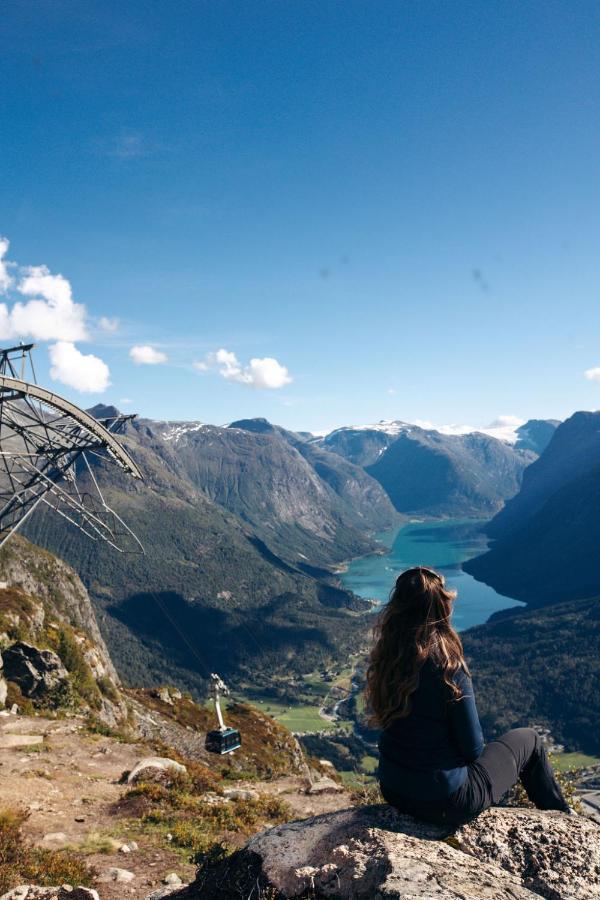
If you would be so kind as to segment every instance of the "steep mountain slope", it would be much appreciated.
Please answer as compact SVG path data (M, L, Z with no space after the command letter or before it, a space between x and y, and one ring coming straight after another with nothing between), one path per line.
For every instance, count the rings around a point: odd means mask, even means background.
M254 534L289 563L304 559L317 565L326 565L368 552L374 547L367 533L392 527L398 518L387 496L379 484L358 467L307 443L301 438L260 419L237 422L226 428L206 425L184 429L177 425L157 423L151 427L162 434L188 479L208 497L250 525Z
M97 475L108 501L140 537L147 551L144 556L118 554L106 545L91 542L51 512L39 512L28 524L28 535L76 567L100 611L100 622L118 669L130 683L142 686L166 681L203 692L208 674L215 670L235 682L245 678L255 683L267 683L277 674L308 670L344 656L361 638L365 626L357 614L367 605L338 587L324 570L318 579L298 566L315 561L324 566L353 552L365 552L374 545L346 520L344 511L335 506L340 496L315 474L299 452L281 439L235 429L219 429L192 423L172 425L141 420L128 424L123 440L146 476L142 485L99 463ZM278 553L281 527L288 539L286 560ZM293 519L296 504L305 517L299 527ZM211 493L239 514L220 506ZM81 472L83 489L87 475Z
M535 457L531 451L517 450L503 442L483 434L445 435L411 426L402 431L389 447L367 471L383 485L399 512L416 515L457 516L486 516L496 512L508 498L514 495L519 488L523 471Z
M477 578L514 597L539 605L565 598L590 597L600 592L600 577L597 570L596 558L600 531L598 512L600 505L600 413L579 412L559 426L544 453L524 474L521 491L489 524L488 533L496 539L487 553L467 563L464 568Z
M118 677L98 626L94 610L88 593L77 573L62 560L36 546L17 534L12 537L0 550L0 578L7 586L20 588L27 595L37 597L43 603L46 613L86 633L96 649L112 679L117 681Z
M490 536L498 537L511 531L513 527L520 525L539 510L549 498L565 485L588 472L600 463L600 412L577 412L557 428L540 458L532 464L524 475L521 490L492 521L487 529Z
M533 721L549 725L554 737L571 748L600 754L600 736L597 725L600 715L600 597L590 599L564 602L542 609L527 610L499 617L485 624L461 633L466 653L472 664L478 706L486 736L496 736L511 727L529 724Z

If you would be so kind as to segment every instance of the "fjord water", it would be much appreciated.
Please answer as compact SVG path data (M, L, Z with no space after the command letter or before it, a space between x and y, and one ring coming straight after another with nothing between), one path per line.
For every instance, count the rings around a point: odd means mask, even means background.
M383 544L391 548L387 554L359 558L350 563L347 571L340 575L344 585L362 597L383 603L387 600L395 579L404 569L418 565L430 566L444 575L447 585L458 592L453 618L455 627L460 630L484 623L492 613L505 608L522 605L519 601L499 594L492 588L475 580L472 576L462 570L462 563L486 551L487 539L481 530L484 522L479 520L452 519L443 521L411 522L393 534L380 536Z

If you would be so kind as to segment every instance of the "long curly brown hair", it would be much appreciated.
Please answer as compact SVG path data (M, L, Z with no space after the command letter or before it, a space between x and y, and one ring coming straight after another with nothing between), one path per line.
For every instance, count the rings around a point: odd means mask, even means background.
M411 696L418 686L420 671L429 658L439 666L443 679L449 690L449 699L459 700L462 695L453 678L461 667L468 673L461 640L451 623L451 614L456 592L446 589L443 577L431 569L419 566L405 571L398 577L388 602L378 617L374 630L374 643L367 671L366 699L372 725L385 729L391 722L409 714Z

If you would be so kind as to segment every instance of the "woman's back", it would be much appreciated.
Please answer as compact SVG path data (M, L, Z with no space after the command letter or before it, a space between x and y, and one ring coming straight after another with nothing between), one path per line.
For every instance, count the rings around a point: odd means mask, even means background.
M381 753L399 765L412 769L449 769L466 765L466 759L452 727L453 703L459 703L464 701L453 701L448 687L444 682L441 669L431 660L427 660L421 670L417 689L410 698L410 713L406 716L394 719L381 735L379 745Z
M466 778L467 765L481 754L484 743L469 676L460 668L453 679L461 691L460 699L455 699L444 679L441 667L428 658L420 671L418 687L410 697L409 714L395 719L382 731L379 742L380 758L380 775L393 768L395 782L405 783L407 796L426 796L432 799L437 796L446 796L459 788Z

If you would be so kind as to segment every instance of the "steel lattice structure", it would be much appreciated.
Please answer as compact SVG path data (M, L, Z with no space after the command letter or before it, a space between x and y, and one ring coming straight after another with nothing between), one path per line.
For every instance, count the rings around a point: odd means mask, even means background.
M33 344L0 350L0 547L20 527L41 503L47 504L92 539L105 541L118 550L131 549L142 551L141 544L131 530L105 501L93 469L94 458L112 462L133 478L142 479L140 469L115 436L134 415L119 415L98 419L53 392L37 386L31 353ZM77 468L85 472L85 488L80 490L77 475ZM31 370L33 381L24 380L27 365ZM20 360L20 372L14 364Z

